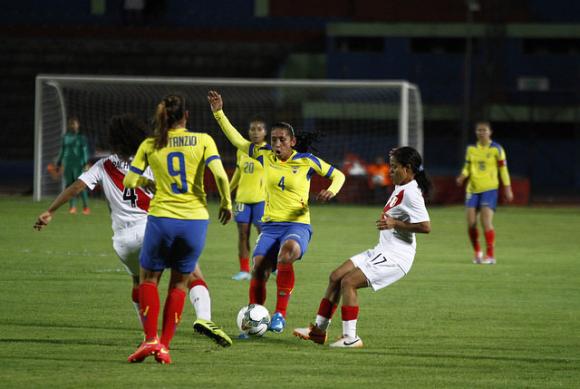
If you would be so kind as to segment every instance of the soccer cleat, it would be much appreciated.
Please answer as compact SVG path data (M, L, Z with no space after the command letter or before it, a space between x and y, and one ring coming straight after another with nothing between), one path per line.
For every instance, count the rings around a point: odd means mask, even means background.
M232 341L230 337L219 327L211 321L201 319L197 319L193 325L193 329L197 332L203 335L208 337L213 340L219 345L223 347L228 347L232 345Z
M83 215L90 215L91 211L90 212L90 208L86 207L82 210Z
M314 324L310 324L308 328L297 328L293 330L293 335L299 338L306 340L310 340L318 344L322 345L326 342L327 338L327 333Z
M492 265L496 264L496 259L492 257L487 257L480 263L488 265Z
M473 259L473 263L476 264L481 264L482 262L483 257L483 253L481 251L477 251L479 252L476 252Z
M241 332L237 337L238 340L248 340L250 337L247 333L243 332Z
M155 358L156 361L161 364L171 364L171 358L169 352L169 351L165 346L161 344L161 348L154 354Z
M232 275L232 279L238 281L245 280L249 280L251 279L251 275L249 272L241 271L233 276Z
M330 344L329 346L335 348L362 348L363 344L362 340L358 337L354 337L343 336L335 342Z
M69 214L75 214L77 213L77 209L76 207L72 207L70 208L69 209Z
M128 362L133 363L139 363L149 356L155 354L163 347L157 338L155 338L150 340L142 342L136 351L128 357Z
M271 319L271 321L268 330L274 332L279 333L283 332L284 329L286 325L286 322L283 316L280 312L275 312Z

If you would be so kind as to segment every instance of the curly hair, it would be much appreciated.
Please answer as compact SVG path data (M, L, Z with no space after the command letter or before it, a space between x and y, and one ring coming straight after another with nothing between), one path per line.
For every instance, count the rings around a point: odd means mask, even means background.
M108 141L109 139L109 146L112 152L125 159L135 154L140 144L149 134L149 130L146 124L135 115L131 113L125 113L120 115L116 115L111 118L108 130L109 130Z

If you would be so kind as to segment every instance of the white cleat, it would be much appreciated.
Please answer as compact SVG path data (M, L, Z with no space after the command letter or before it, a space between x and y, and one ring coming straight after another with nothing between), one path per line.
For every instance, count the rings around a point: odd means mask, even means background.
M479 252L476 252L474 257L473 259L473 263L476 264L482 264L483 257L483 253L481 251L477 251Z
M363 347L363 343L361 338L357 337L352 338L354 337L343 336L335 342L330 344L329 346L331 347L340 348L361 348Z
M495 265L496 263L496 259L492 257L488 257L481 262L482 264L491 265Z
M239 271L241 272L237 273L233 276L232 275L232 279L238 281L249 280L251 279L251 275L249 272Z

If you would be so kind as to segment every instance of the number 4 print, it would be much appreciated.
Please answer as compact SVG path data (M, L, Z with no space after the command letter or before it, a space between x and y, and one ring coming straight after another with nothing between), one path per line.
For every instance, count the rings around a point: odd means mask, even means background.
M285 190L285 186L284 182L285 178L286 177L282 176L278 184L278 185L282 190L283 191Z
M134 189L132 188L125 188L123 192L123 200L126 201L130 201L130 204L132 208L136 207L137 196Z

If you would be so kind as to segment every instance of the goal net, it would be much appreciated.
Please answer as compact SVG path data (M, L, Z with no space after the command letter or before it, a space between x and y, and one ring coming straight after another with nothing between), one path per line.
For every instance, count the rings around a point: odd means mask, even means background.
M35 152L34 197L36 201L59 192L64 184L47 172L47 165L56 161L69 117L76 116L80 122L80 130L88 139L91 153L94 158L107 153L107 126L112 115L130 112L150 122L157 104L165 94L178 93L186 97L187 108L190 112L188 126L191 130L209 133L216 141L225 166L231 170L235 165L235 151L222 134L213 117L206 99L208 89L218 90L224 98L224 109L230 120L242 134L247 135L247 126L250 119L257 116L264 118L269 123L280 121L291 123L297 132L317 132L322 136L314 146L316 155L339 168L355 160L372 163L377 156L387 157L390 149L399 145L407 145L417 148L422 154L423 144L422 116L420 92L416 86L405 81L335 81L254 79L170 78L39 75L36 79L35 118ZM340 197L346 202L358 202L365 191L366 179L362 170L350 169L350 176ZM318 189L313 181L313 191Z

